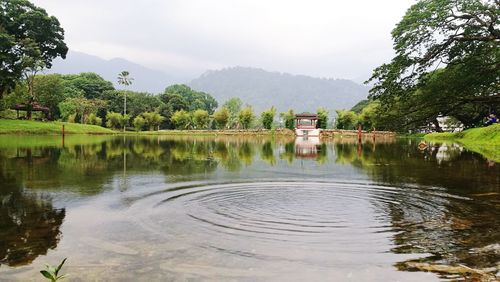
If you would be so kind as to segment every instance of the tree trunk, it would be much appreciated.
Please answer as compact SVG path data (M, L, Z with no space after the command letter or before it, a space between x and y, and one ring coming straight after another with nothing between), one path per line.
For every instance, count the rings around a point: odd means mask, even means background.
M431 122L434 124L436 132L443 132L442 128L441 128L437 119L435 119Z

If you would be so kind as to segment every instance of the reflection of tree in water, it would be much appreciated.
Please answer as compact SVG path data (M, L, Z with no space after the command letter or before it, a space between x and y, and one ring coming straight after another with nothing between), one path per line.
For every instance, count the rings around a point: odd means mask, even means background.
M251 165L253 160L253 157L255 153L252 146L249 142L243 142L239 148L238 152L238 156L241 161L246 165Z
M500 239L500 228L498 202L498 195L500 184L498 167L489 169L485 160L478 155L465 151L456 146L431 146L422 151L415 146L403 144L369 146L363 145L360 155L356 155L356 145L335 145L338 162L349 163L367 172L375 181L396 186L395 190L386 191L382 189L373 189L374 197L373 204L381 213L388 216L395 234L393 238L395 246L392 251L396 253L425 253L434 255L419 261L448 265L457 265L461 264L474 268L485 268L494 266L500 258L498 246ZM399 269L407 269L407 263L398 264Z
M274 153L271 142L270 143L269 141L264 143L261 149L261 159L267 162L271 165L275 165L276 163L276 159L274 155Z
M11 266L15 266L24 265L30 263L40 255L45 255L49 249L54 249L58 244L60 237L60 227L65 216L65 209L54 209L49 199L41 197L35 194L31 194L21 191L21 187L19 179L14 177L7 172L4 167L0 167L0 183L2 183L0 191L0 264L5 264Z
M289 142L285 143L284 148L284 152L281 153L280 156L281 159L285 159L289 164L292 164L294 160L295 156L295 141L291 141L293 142Z

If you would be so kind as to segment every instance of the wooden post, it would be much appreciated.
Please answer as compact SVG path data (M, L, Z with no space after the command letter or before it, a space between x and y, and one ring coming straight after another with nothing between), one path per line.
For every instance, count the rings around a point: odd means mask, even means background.
M65 145L65 126L63 123L62 128L62 146L64 149Z

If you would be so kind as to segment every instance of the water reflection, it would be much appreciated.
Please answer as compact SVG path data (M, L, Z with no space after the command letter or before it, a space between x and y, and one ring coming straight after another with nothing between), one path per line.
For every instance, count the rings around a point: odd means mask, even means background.
M345 263L370 265L379 263L390 266L378 273L401 279L389 269L415 270L406 263L413 261L451 265L463 264L476 269L493 268L499 259L498 244L500 237L499 210L500 166L456 145L431 144L421 149L416 141L391 139L369 140L361 144L353 137L323 143L316 140L191 137L66 137L64 144L56 137L43 140L0 136L0 263L12 266L28 264L52 248L62 257L71 255L75 260L94 261L100 252L80 249L82 244L117 251L108 258L116 264L123 254L140 254L154 275L167 270L174 276L194 270L186 262L197 259L198 269L204 269L219 260L235 273L236 263L262 269L256 275L287 267L295 269L315 264L319 273L344 267L341 262L332 262L332 254ZM118 280L130 261L126 260L110 273ZM68 249L60 249L61 225L67 226L64 241ZM138 273L127 274L133 276L146 269L137 257L133 264ZM79 240L87 231L92 225L92 240ZM216 278L198 273L183 278ZM122 243L133 251L108 242ZM66 210L75 212L70 219L66 214ZM127 239L120 238L126 229ZM91 221L88 213L97 215Z
M49 249L53 249L57 247L61 235L60 228L65 216L65 209L57 209L53 207L50 197L44 195L23 190L21 180L13 174L5 170L2 162L0 165L0 181L1 185L0 194L0 265L5 264L11 266L18 266L28 264L41 255L45 255ZM44 164L49 157L41 157L33 156L28 152L24 158L16 157L16 164L30 166Z

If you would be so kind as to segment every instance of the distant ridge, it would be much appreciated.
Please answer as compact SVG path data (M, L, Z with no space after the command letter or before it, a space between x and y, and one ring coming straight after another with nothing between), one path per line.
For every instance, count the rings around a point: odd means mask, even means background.
M134 78L133 84L126 89L137 91L156 93L160 93L169 85L177 83L183 83L189 80L189 78L177 77L166 72L151 69L130 61L120 58L115 58L110 60L106 60L95 56L80 52L73 51L69 51L65 61L59 58L55 60L52 68L45 73L77 74L83 72L94 72L100 75L105 79L112 82L116 88L123 88L117 84L117 76L121 71L126 70L130 72L130 76Z
M193 80L189 84L193 89L209 93L217 99L220 104L232 97L240 97L244 103L252 105L257 113L274 105L280 112L291 108L298 112L315 112L319 106L329 109L332 115L334 109L344 108L349 109L357 103L367 97L369 88L349 80L317 78L303 75L294 75L286 73L269 72L262 69L246 67L234 67L218 70L207 71L198 78Z

